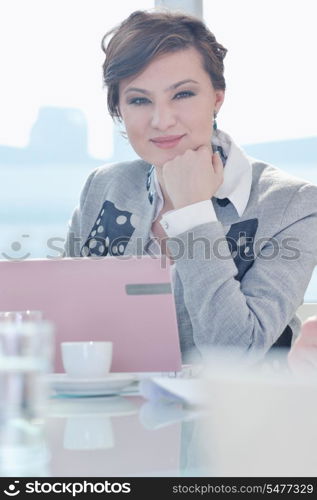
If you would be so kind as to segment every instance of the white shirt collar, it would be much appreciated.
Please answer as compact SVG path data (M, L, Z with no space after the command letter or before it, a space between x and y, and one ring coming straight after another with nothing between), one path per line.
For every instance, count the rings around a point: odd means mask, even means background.
M250 194L252 182L252 166L247 156L233 141L229 135L219 130L213 133L212 143L214 148L221 147L226 158L224 173L224 182L217 191L214 196L221 199L228 198L237 211L241 218L246 208ZM155 168L153 168L151 177L151 191L155 191L156 195L156 205L154 219L155 220L163 207L164 203L164 199Z

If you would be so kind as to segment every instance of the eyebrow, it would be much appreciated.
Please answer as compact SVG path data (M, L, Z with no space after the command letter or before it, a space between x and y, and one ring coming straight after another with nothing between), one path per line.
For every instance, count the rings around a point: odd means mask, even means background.
M189 83L199 84L198 82L192 79L186 79L173 84L164 90L166 92L170 90L173 90L184 84ZM129 87L124 91L124 95L125 94L129 92L134 91L142 93L146 95L150 95L152 93L148 91L148 90L135 87Z

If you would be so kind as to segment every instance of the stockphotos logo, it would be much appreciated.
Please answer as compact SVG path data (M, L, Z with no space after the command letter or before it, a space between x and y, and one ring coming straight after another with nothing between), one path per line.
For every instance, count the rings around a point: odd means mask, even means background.
M70 494L74 497L79 494L94 493L100 494L109 493L115 494L118 493L131 493L131 484L129 483L111 482L106 480L106 481L93 483L88 481L76 482L45 482L35 481L26 483L23 493L30 494L48 494L52 493L59 494ZM5 494L10 497L18 495L21 491L18 485L20 481L13 481L4 491Z
M7 496L11 496L12 497L18 495L20 492L17 485L18 485L20 481L16 480L7 487L8 488L4 490L4 492Z

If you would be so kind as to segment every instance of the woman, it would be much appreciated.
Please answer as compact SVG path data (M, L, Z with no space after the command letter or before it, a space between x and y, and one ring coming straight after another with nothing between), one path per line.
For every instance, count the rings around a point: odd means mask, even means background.
M173 260L173 288L177 311L180 341L185 363L215 347L233 347L247 355L263 356L273 345L290 345L292 337L298 334L300 323L295 313L302 300L316 263L317 251L317 187L288 175L273 167L247 157L227 134L217 129L216 120L224 99L225 87L223 60L227 51L200 20L182 14L137 12L105 36L102 45L106 56L103 68L105 84L108 90L108 108L112 117L124 122L128 139L141 160L105 166L92 172L84 186L79 207L74 212L67 240L67 255L74 256L128 255L157 252L157 246ZM106 46L109 34L113 37Z

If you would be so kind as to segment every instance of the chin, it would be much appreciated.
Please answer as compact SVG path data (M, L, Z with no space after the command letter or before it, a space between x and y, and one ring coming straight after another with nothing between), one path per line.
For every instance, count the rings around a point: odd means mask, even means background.
M178 156L182 155L187 150L178 151L180 150L173 149L175 150L166 151L162 153L163 154L157 156L157 163L163 165L167 162L172 160Z
M148 163L157 167L161 167L167 162L172 160L177 156L184 154L185 152L188 148L181 147L183 148L180 149L182 150L175 148L168 150L152 151L148 154L145 154L147 153L143 151L139 153L138 153L141 158Z

